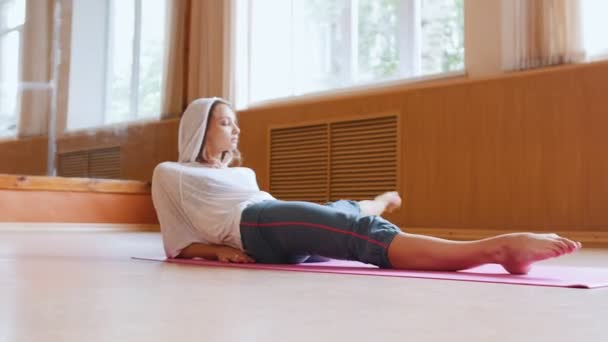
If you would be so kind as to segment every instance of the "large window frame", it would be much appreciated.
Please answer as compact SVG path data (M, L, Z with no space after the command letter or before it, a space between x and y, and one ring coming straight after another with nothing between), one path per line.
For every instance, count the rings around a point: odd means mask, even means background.
M97 79L93 86L93 90L84 90L79 86L72 86L72 83L84 85L88 80L84 72L77 74L71 74L70 91L70 99L77 97L79 93L87 92L101 94L101 100L92 114L82 110L84 103L80 104L79 109L68 109L68 124L66 128L69 131L76 131L128 124L138 122L156 121L160 119L160 111L153 117L145 116L140 107L140 94L139 89L142 81L140 72L142 65L140 57L142 52L142 20L143 13L142 6L143 0L133 0L133 21L131 27L133 34L130 47L131 55L128 104L129 110L126 117L122 118L119 122L110 122L111 98L113 63L113 55L115 51L114 37L112 30L114 26L115 9L116 4L122 0L98 0L103 7L99 9L105 13L103 21L89 28L89 36L102 37L88 40L103 40L103 46L98 47L103 53L101 62L102 70L96 74ZM81 57L74 58L82 47L75 46L72 39L72 63L77 63L81 70L88 62L86 58ZM89 116L84 123L70 123L70 117L84 114ZM81 13L76 7L74 15L90 15L85 8Z
M339 22L340 30L346 37L346 48L340 51L341 57L347 64L339 76L344 86L340 86L310 91L298 91L296 84L296 80L293 43L291 43L289 77L288 94L260 100L252 92L256 86L254 71L255 65L252 40L254 16L252 7L256 1L243 1L238 3L235 16L237 36L237 44L246 41L246 47L241 45L236 53L236 83L237 89L236 104L237 108L259 107L268 104L348 93L356 93L368 91L372 88L378 89L427 80L462 76L466 74L464 64L460 70L435 73L422 73L422 52L421 31L422 19L421 0L398 0L399 13L407 13L409 16L399 16L397 23L397 34L399 38L397 46L398 54L398 71L396 76L370 80L359 80L358 41L359 30L358 23L359 0L352 0L346 3L348 16L342 17ZM294 2L299 0L283 0L289 3L292 16L290 22L294 23ZM294 41L293 23L289 29L290 41Z

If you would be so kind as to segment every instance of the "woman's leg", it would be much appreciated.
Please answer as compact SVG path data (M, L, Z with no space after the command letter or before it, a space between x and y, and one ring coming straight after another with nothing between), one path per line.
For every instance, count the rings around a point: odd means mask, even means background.
M365 216L380 215L386 211L390 213L401 206L402 199L397 192L387 192L375 197L373 200L367 200L359 201L358 203L361 210L361 216Z
M397 227L378 216L361 217L361 211L356 201L339 201L322 205L306 202L276 200L263 202L246 208L243 212L241 223L241 235L244 247L247 253L260 263L296 263L305 261L312 255L323 256L338 259L356 260L384 267L390 267L387 251L389 244L399 231Z
M549 258L573 252L581 247L580 243L552 234L534 234L526 233L508 234L475 241L453 241L426 236L404 233L399 233L393 240L388 248L388 258L393 268L422 270L453 271L465 269L489 263L500 263L508 272L516 274L523 274L528 272L532 263ZM401 206L401 199L397 192L388 192L378 196L373 200L366 200L358 202L361 209L361 216L381 215L385 210L389 212Z
M345 214L353 216L353 218L358 218L362 216L367 216L363 214L363 209L361 206L361 202L350 200L336 200L338 201L328 202L323 204L323 206L334 209L341 212L345 213Z
M332 208L354 216L354 217L359 218L363 216L376 215L375 211L382 213L396 198L392 195L386 195L390 193L385 193L385 194L378 196L373 200L356 201L350 200L341 200L325 203L324 206ZM312 254L305 262L309 263L330 261L332 259L320 255ZM400 204L401 199L395 191L396 196ZM381 196L385 196L384 198L380 198Z
M399 233L393 240L388 249L388 258L394 268L403 269L443 271L455 271L469 268L489 263L501 264L508 272L515 274L524 274L528 272L532 263L542 260L573 252L581 247L580 243L559 236L555 234L542 234L520 233L501 235L481 240L464 242L446 240L427 236L404 233Z
M300 262L312 255L320 255L334 258L357 260L385 267L401 269L444 271L453 271L465 269L489 263L500 263L507 271L517 274L528 273L531 263L573 252L581 247L580 243L552 234L533 234L527 233L507 234L481 240L463 242L446 240L427 236L404 233L388 221L378 216L359 216L354 205L352 210L339 210L333 207L301 202L266 201L255 210L245 210L242 224L241 232L246 250L259 262L270 263ZM343 205L354 202L342 201Z

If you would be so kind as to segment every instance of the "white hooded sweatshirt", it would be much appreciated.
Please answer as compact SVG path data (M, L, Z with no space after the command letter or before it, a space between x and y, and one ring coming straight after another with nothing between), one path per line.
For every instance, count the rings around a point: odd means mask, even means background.
M230 246L243 250L239 226L242 211L249 205L274 198L269 194L259 190L255 174L251 169L242 167L214 168L195 162L202 144L210 110L215 102L226 102L218 98L196 99L189 105L180 121L179 134L179 163L171 162L163 162L155 168L152 181L152 198L160 223L165 252L168 257L176 257L184 248L193 243L218 244Z

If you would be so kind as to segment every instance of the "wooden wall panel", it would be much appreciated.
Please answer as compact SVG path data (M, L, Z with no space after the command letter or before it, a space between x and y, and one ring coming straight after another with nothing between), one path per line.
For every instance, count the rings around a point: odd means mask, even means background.
M0 140L0 173L38 175L46 175L47 171L47 153L48 143L46 137L35 137L16 140Z
M606 229L608 212L607 208L608 200L608 154L606 150L608 146L608 97L606 87L608 81L607 66L603 63L600 68L586 68L580 71L581 89L585 101L575 104L580 112L586 113L582 119L585 134L581 137L584 148L580 151L584 167L583 178L584 189L583 196L583 204L584 226L594 229Z
M135 124L129 127L119 128L110 127L92 132L73 132L58 138L57 149L59 153L121 146L121 179L148 181L151 180L152 172L155 166L162 161L177 161L177 146L178 120L166 120L166 121L143 124ZM46 175L47 140L45 136L29 139L0 141L0 173L8 174L41 175Z
M404 209L389 218L404 227L435 227L473 229L558 231L608 231L608 212L604 211L608 198L608 155L603 151L608 144L608 98L604 93L608 78L608 62L602 62L510 74L495 78L436 84L394 92L349 98L313 100L250 109L239 113L242 130L242 150L247 164L256 170L261 187L267 189L267 127L293 122L299 123L392 111L401 114L402 168L399 172L405 204Z
M290 103L267 105L238 113L242 129L241 144L245 164L256 171L261 188L268 189L268 129L272 126L333 120L385 113L397 113L400 117L402 165L398 175L405 208L387 217L402 227L443 228L450 231L471 229L508 230L543 230L608 232L608 156L605 151L608 141L608 98L605 94L608 81L608 61L590 64L565 66L527 72L508 74L489 79L435 81L428 84L415 84L403 88L350 96L342 94L333 98L295 100ZM108 130L92 134L80 133L60 138L58 151L91 147L122 146L123 178L149 180L154 167L159 161L177 159L177 119L157 123L141 124L124 133ZM14 143L0 142L0 172L44 173L46 157L46 143L23 141L25 153Z

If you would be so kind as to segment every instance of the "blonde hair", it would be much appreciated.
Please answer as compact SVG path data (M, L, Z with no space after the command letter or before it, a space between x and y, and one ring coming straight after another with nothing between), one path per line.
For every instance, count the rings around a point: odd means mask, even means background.
M242 163L242 158L241 153L238 149L238 147L232 150L223 151L219 160L214 158L212 158L208 155L208 151L206 147L206 143L207 135L212 118L214 114L215 107L219 104L223 104L231 108L229 104L222 102L216 101L218 102L213 103L209 111L209 115L205 129L203 141L201 145L201 149L196 159L197 162L204 164L208 164L214 167L219 168L233 166L240 166Z

